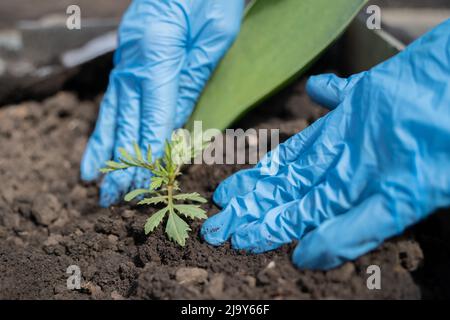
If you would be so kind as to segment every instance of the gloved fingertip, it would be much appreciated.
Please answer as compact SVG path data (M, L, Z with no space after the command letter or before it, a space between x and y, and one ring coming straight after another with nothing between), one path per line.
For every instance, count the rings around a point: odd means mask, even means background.
M320 270L324 271L332 269L339 266L344 262L338 257L332 254L332 252L327 248L325 243L320 243L320 240L317 240L317 235L313 232L303 239L297 246L294 251L292 255L292 259L293 263L296 267L300 269L315 270Z
M311 99L315 102L331 110L336 108L340 102L340 88L341 86L340 82L345 81L345 79L340 78L333 74L321 74L323 75L311 76L308 80L306 86L306 90Z
M214 219L210 218L204 222L201 228L200 234L205 241L211 245L215 246L219 246L223 244L227 239L223 237L223 231L224 225L215 223Z
M82 158L80 166L80 175L82 180L88 182L94 181L95 180L99 178L100 174L100 168L98 168L97 161L92 157L92 153L89 146L88 146Z
M252 242L250 239L250 235L249 224L242 226L231 236L231 240L232 248L238 250L245 250L249 251L254 252L253 247Z
M213 194L213 201L217 206L222 207L226 206L227 202L226 200L230 197L227 197L227 187L228 186L224 185L224 180L216 189Z
M261 168L251 168L253 169L248 169L237 172L220 183L216 189L213 195L213 200L218 206L223 207L227 206L233 197L241 196L253 190L257 182L261 177Z
M276 240L271 233L266 227L263 221L253 221L238 228L231 238L232 248L239 250L244 250L253 253L257 254L277 249L283 244Z
M117 191L107 187L103 188L101 188L100 193L99 205L104 208L107 208L119 202L120 200L120 192Z
M308 262L307 256L303 250L301 244L298 244L295 249L292 255L292 261L295 266L300 269L310 269L307 267L311 264L309 260Z
M220 207L226 207L232 198L239 194L239 191L236 190L236 175L241 174L241 172L238 172L233 175L227 178L220 183L213 194L213 201Z
M102 207L108 207L121 201L124 194L128 191L131 181L130 176L131 172L116 171L108 174L105 177L100 188L100 194L99 205Z
M292 255L292 259L293 263L297 268L307 270L320 270L325 269L317 260L317 256L311 253L307 250L302 247L302 244L298 244L294 251Z
M92 170L91 168L87 166L82 164L80 170L80 177L82 181L86 182L90 182L94 181L98 179L100 175L100 172L96 170Z
M339 266L348 261L353 260L364 254L378 247L384 240L400 233L409 225L418 220L417 214L408 211L410 207L408 204L401 208L402 203L398 201L396 209L407 215L411 213L412 218L408 224L399 224L397 219L393 217L392 213L389 209L391 200L383 194L374 194L357 205L344 214L339 215L322 223L320 226L303 238L293 254L293 260L296 265L301 268L324 270L328 270ZM372 212L377 212L376 216Z
M250 253L257 254L266 252L272 250L272 249L267 243L263 243L266 241L259 239L256 241L252 241L248 234L238 233L234 233L231 238L231 244L233 249L238 250L242 250L246 251Z

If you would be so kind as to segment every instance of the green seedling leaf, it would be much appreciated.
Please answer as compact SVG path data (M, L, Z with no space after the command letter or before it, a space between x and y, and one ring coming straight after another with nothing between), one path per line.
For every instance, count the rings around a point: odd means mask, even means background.
M125 195L124 200L128 202L132 200L141 195L150 193L151 192L147 189L138 189L134 190Z
M166 142L165 147L164 157L163 159L165 168L164 168L168 174L171 174L174 170L175 164L173 160L172 147L172 146L170 143Z
M118 148L119 152L123 160L126 160L123 162L126 162L130 164L134 164L135 163L135 159L123 148Z
M161 177L167 177L168 175L168 171L162 166L161 161L156 161L155 164L155 169L153 171L154 174Z
M136 159L140 162L144 162L144 161L141 150L139 146L135 141L133 144L133 145L136 157Z
M104 173L108 173L113 171L127 169L129 166L127 164L115 162L116 161L108 161L104 164L106 164L106 167L100 169L100 172Z
M106 164L107 167L113 169L120 170L128 168L128 166L126 164L120 163L113 161L107 161Z
M164 178L160 177L153 177L151 181L150 188L150 190L155 190L160 188L164 180Z
M167 203L167 196L155 196L157 197L147 198L146 198L138 202L138 205L142 205L146 204L147 205L163 203Z
M167 157L170 157L171 155L171 145L170 143L166 141L165 146L164 152Z
M207 219L206 211L204 210L199 206L182 204L180 205L174 205L174 208L179 212L189 218L194 219Z
M174 199L181 201L186 201L188 200L200 203L205 203L208 201L200 195L201 194L194 192L196 193L180 194L176 195L175 194Z
M192 158L192 150L193 146L191 146L191 140L188 136L188 132L184 129L180 129L175 131L172 135L172 140L171 157L174 164L179 165L188 164Z
M189 131L193 129L194 121L202 121L203 130L214 128L222 130L228 127L257 104L272 95L300 75L344 30L367 1L363 0L257 0L247 12L237 39L220 64L204 90L195 110L186 126Z
M149 144L147 151L146 159L149 164L153 163L152 162L152 150L150 145Z
M148 234L152 232L162 221L165 215L169 209L168 207L165 207L152 215L149 219L148 218L144 227L145 234Z
M148 234L153 231L162 221L169 211L169 216L166 226L166 232L170 240L184 246L190 230L189 226L177 213L188 218L206 219L207 217L204 210L197 205L177 203L184 201L194 201L200 203L207 201L197 193L183 194L178 194L180 187L177 178L181 173L180 171L184 161L177 163L175 159L184 159L188 157L191 152L190 147L185 144L187 138L178 131L178 135L174 135L174 141L166 143L164 157L152 163L152 153L150 145L144 160L142 151L137 143L133 143L135 158L123 148L118 148L121 156L120 162L109 161L105 164L108 166L100 170L103 172L108 172L125 169L131 167L139 167L150 171L153 176L147 189L137 189L130 192L123 198L128 202L139 196L147 194L149 196L138 202L138 205L154 205L163 204L164 207L151 216L146 222L144 226L145 233Z
M168 220L166 226L166 230L165 230L169 238L170 239L176 242L181 246L185 246L186 239L188 238L188 231L190 231L189 225L175 213L170 211Z

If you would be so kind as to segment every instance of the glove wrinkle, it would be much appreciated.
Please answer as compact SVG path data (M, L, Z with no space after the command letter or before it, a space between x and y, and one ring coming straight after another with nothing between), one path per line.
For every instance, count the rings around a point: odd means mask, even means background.
M221 244L230 237L234 248L257 253L275 249L294 240L300 240L292 256L294 264L301 268L328 270L373 250L387 239L400 234L410 226L420 221L441 207L450 205L450 174L446 169L450 163L450 86L448 82L450 71L450 19L414 43L403 52L368 71L346 79L330 75L312 77L308 83L308 91L312 98L333 110L311 127L298 134L267 155L255 168L259 169L271 162L279 162L279 170L266 177L254 169L239 172L224 181L215 192L214 199L221 205L226 205L224 210L206 221L204 227L212 228L234 221L225 237L214 243ZM247 212L255 202L261 204L258 214ZM204 237L209 243L211 238Z

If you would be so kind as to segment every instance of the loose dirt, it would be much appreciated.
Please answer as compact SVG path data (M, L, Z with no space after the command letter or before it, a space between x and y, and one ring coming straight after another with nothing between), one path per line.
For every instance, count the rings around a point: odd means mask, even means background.
M322 298L393 299L442 298L449 297L449 280L447 274L450 269L449 226L448 214L437 215L400 237L387 242L375 251L337 269L327 272L300 271L293 267L290 257L295 244L262 255L253 255L232 250L228 244L214 249L199 237L200 222L190 223L193 230L185 248L181 248L167 239L161 227L148 237L144 235L143 226L147 217L153 212L153 208L138 208L123 204L106 209L98 208L98 184L83 184L79 178L79 163L88 137L94 126L99 101L79 101L73 93L63 92L40 103L29 102L0 108L0 298L5 299L243 299L315 299ZM298 81L244 119L239 125L243 127L280 128L282 140L294 134L326 112L311 103L304 93L304 81ZM244 166L234 165L193 165L185 169L182 181L186 191L198 191L210 199L216 186L225 178ZM382 290L367 290L367 265L380 265L382 272ZM71 265L79 265L82 275L82 289L74 291L68 290L66 269ZM212 204L205 206L211 216L220 210Z

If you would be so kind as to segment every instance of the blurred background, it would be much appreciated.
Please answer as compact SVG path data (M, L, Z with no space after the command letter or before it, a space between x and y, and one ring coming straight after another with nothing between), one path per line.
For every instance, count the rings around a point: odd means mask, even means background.
M0 6L0 28L7 28L14 27L16 23L22 20L35 19L40 19L48 15L56 14L58 15L63 14L64 16L67 7L74 4L81 7L83 16L89 18L119 18L125 10L130 2L130 0L96 0L94 1L88 0L17 0L3 0Z
M29 99L40 99L54 93L58 90L76 86L78 92L82 86L89 86L92 92L97 93L106 86L104 74L111 68L111 59L96 60L97 58L111 53L116 45L114 32L120 22L120 18L131 0L39 0L2 0L0 4L0 106ZM369 3L379 5L382 9L382 18L383 30L393 36L397 42L394 46L400 47L411 42L431 28L450 17L450 0L374 0ZM82 30L68 30L66 26L66 8L74 4L81 8ZM84 80L100 75L100 80L88 83ZM80 73L80 69L92 71ZM78 78L74 75L81 75L83 79ZM95 66L94 70L88 66Z
M0 29L15 27L17 23L22 20L35 19L41 19L49 15L59 15L63 14L68 6L73 4L78 5L82 8L83 17L90 18L114 18L119 19L127 7L131 0L98 0L94 1L86 0L39 0L38 2L34 0L3 0L0 6ZM446 0L373 0L370 4L376 4L384 8L413 8L417 9L432 8L446 8L450 10L450 1ZM420 15L422 19L427 19L424 15Z

